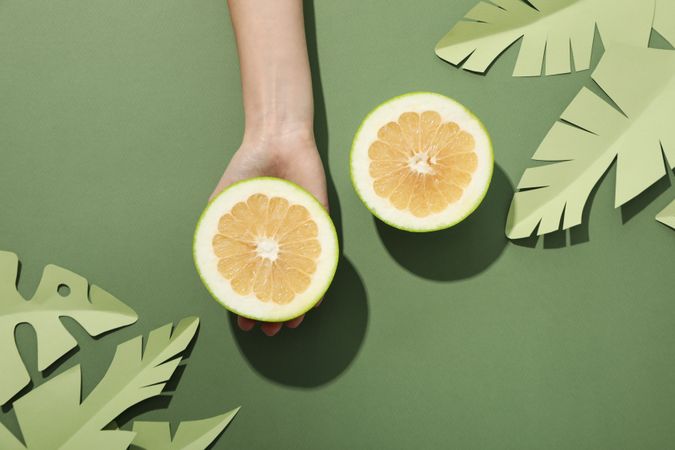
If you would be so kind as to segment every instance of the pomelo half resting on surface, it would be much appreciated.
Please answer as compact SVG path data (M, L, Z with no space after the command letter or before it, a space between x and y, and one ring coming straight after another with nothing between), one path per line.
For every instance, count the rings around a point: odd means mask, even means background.
M231 185L209 203L196 226L193 251L196 268L203 282L215 299L232 312L256 320L268 322L282 322L298 317L313 307L320 300L330 284L336 271L339 250L335 228L326 210L311 194L291 182L274 178L254 178Z
M393 227L414 232L427 232L447 228L461 221L477 208L487 192L493 171L493 156L491 140L482 123L469 111L459 103L443 95L427 92L416 92L394 98L380 105L368 115L355 135L350 160L352 181L358 194L368 209L377 217Z

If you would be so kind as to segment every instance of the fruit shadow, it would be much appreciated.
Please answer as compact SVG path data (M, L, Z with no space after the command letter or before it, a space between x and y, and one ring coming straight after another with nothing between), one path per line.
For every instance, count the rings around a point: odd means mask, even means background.
M241 353L249 363L253 369L266 378L281 384L308 388L320 386L334 380L347 369L358 353L363 343L368 323L368 314L367 296L364 284L351 262L343 256L339 262L338 269L332 284L319 307L307 313L301 326L293 330L284 327L277 336L267 337L258 328L246 333L237 328L235 316L230 315L231 329Z
M508 241L505 235L504 228L508 210L514 191L513 185L502 168L495 164L492 180L486 196L482 203L470 216L460 223L448 229L429 233L412 233L393 228L376 218L374 219L379 236L390 255L404 268L424 278L443 281L451 281L464 279L477 275L485 270L501 255Z

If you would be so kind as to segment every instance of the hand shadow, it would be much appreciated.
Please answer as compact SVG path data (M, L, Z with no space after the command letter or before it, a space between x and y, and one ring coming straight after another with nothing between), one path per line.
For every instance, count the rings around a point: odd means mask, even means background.
M230 315L231 328L240 351L254 369L263 376L281 384L308 388L320 386L338 377L351 363L360 349L365 336L368 320L368 308L365 288L361 279L351 262L343 257L340 261L335 278L320 307L307 313L304 322L296 329L283 328L277 336L267 337L258 328L246 333L237 328L235 316Z
M495 165L493 176L487 195L477 210L462 222L448 229L429 233L413 233L399 230L389 226L378 219L374 218L379 236L391 256L402 266L411 272L428 279L447 281L459 280L475 276L489 267L501 254L507 243L504 228L507 214L514 190L512 185L506 174L499 166Z
M314 111L314 133L319 153L323 162L327 184L328 198L331 216L336 227L340 243L340 249L342 249L342 242L341 209L329 163L329 138L327 113L323 90L319 61L318 47L316 29L316 23L313 0L303 0L304 16L306 37L313 89Z

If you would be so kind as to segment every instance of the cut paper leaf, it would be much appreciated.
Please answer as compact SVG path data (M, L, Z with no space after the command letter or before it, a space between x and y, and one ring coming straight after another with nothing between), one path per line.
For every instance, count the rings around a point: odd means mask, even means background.
M144 349L142 335L119 345L107 372L90 394L81 402L81 375L80 366L73 367L44 383L15 402L14 407L19 425L25 441L25 446L7 448L38 450L54 449L67 450L91 449L104 450L121 450L127 448L135 437L135 432L116 429L105 429L117 416L130 407L148 398L159 395L181 361L181 354L193 339L198 327L198 318L187 318L178 323L172 333L171 323L151 332Z
M668 40L671 45L675 46L675 0L656 0L656 8L653 28L667 40Z
M136 434L132 442L133 447L139 450L205 450L224 430L238 412L239 407L225 414L210 418L192 421L185 421L180 423L172 440L169 422L151 422L135 421L132 429Z
M541 76L544 57L546 62L545 75L571 73L570 55L574 61L574 67L577 71L589 69L596 24L606 50L618 44L642 47L647 47L654 17L654 0L625 1L605 0L493 0L492 3L480 2L437 43L435 50L439 57L455 65L461 65L466 70L483 73L499 55L518 39L523 38L513 76Z
M620 207L667 174L663 154L670 168L675 168L675 128L672 121L675 116L675 51L626 47L620 46L607 51L592 76L595 81L624 112L618 111L585 87L563 113L560 121L555 124L533 156L533 160L558 162L526 170L518 186L521 191L515 194L509 211L506 228L506 235L512 239L529 237L537 227L540 235L558 230L562 218L562 229L568 229L581 223L584 206L593 188L616 158L617 163L615 207Z
M675 229L675 199L669 205L656 216L656 220L670 227L671 228Z
M0 370L0 404L4 404L30 382L30 376L24 365L17 349L14 334L15 328L22 323L28 323L34 328L37 338L38 368L41 372L49 367L70 350L76 347L77 343L60 321L60 317L69 317L75 320L92 336L97 336L105 332L132 324L137 320L137 316L133 310L107 292L95 285L89 286L86 279L70 271L54 265L49 265L44 268L41 281L31 300L27 301L18 293L16 285L18 274L19 259L15 253L0 251L0 357L2 361L2 370Z

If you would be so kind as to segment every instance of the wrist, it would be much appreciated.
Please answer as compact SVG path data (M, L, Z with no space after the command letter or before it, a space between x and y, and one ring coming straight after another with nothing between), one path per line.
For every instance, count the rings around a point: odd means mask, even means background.
M244 136L244 141L268 141L272 140L276 141L281 140L310 141L314 140L313 124L312 120L306 119L292 119L272 117L268 117L252 120L247 117L245 125Z
M284 160L289 157L296 158L317 151L313 130L307 124L291 123L266 123L262 126L246 127L242 142L239 151L245 154L251 155L254 159L275 160Z

